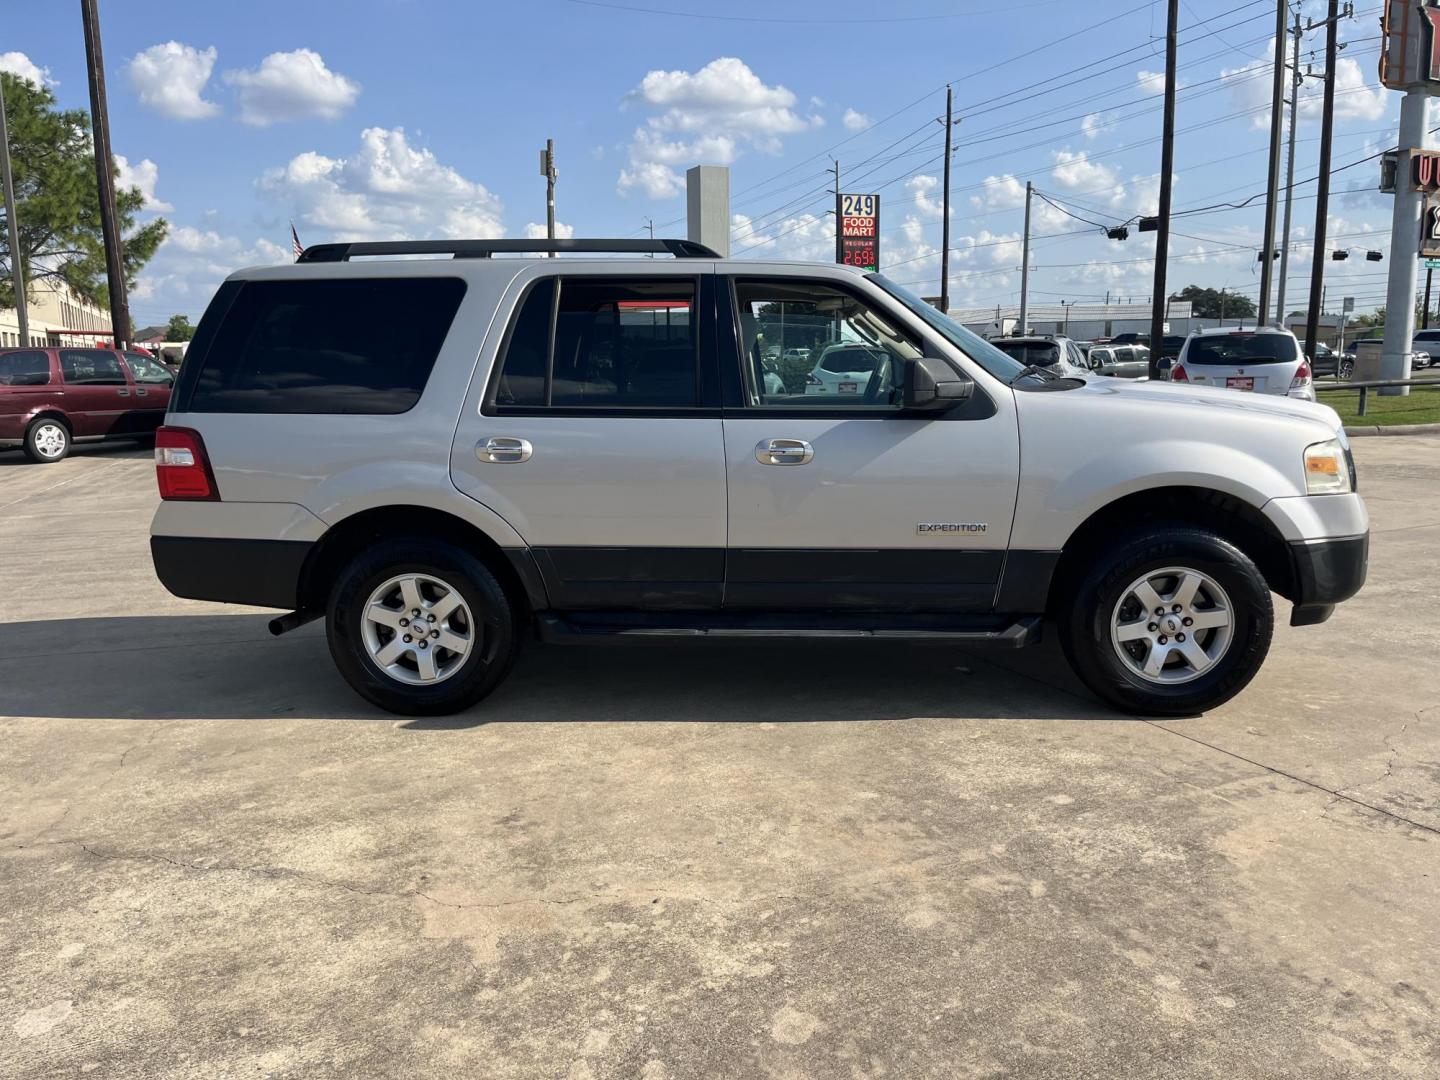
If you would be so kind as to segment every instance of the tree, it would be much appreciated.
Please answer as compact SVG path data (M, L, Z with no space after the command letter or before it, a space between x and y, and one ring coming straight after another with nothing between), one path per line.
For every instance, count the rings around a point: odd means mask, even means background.
M178 313L170 318L165 338L166 342L185 342L191 340L194 334L194 330L187 316Z
M19 227L22 266L27 283L42 279L62 280L79 296L108 308L104 250L89 117L85 110L60 110L51 91L10 73L2 73ZM124 271L130 288L139 270L151 259L169 228L162 217L137 228L134 217L143 207L144 197L137 187L116 190L116 207L124 251ZM15 307L11 254L7 249L0 273L0 307ZM4 234L9 207L0 212L0 235Z
M1192 305L1193 316L1204 318L1245 319L1256 316L1256 307L1253 301L1243 295L1226 291L1223 296L1220 290L1191 285L1176 294L1172 294L1171 300L1189 301Z

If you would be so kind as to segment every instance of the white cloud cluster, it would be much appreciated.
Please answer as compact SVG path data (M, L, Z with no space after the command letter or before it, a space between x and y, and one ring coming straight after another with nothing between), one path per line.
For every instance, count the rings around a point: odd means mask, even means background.
M130 61L127 70L130 83L142 104L170 118L185 120L201 119L215 115L220 111L218 105L203 98L202 94L214 68L217 52L213 46L202 50L173 40L144 49Z
M230 273L245 266L287 263L294 259L289 247L264 239L248 244L236 237L223 235L213 230L204 230L182 225L171 229L152 260L142 271L131 294L131 299L149 309L198 315L208 303L216 288Z
M654 199L674 197L683 189L682 168L697 164L731 164L745 147L773 153L780 151L782 138L823 124L819 116L803 117L795 111L796 95L785 87L767 85L741 59L722 56L695 72L651 70L625 100L656 110L634 134L628 149L629 165L618 174L617 190L622 196L637 190Z
M833 261L835 249L835 226L833 216L808 213L770 222L759 228L751 217L739 213L732 215L732 256L747 256L760 258L811 261Z
M24 52L11 51L0 53L0 70L16 75L40 86L51 86L58 85L50 76L50 69L38 67Z
M255 127L312 117L335 119L354 103L361 89L357 83L329 69L319 54L306 47L289 52L275 52L265 57L256 69L227 71L224 81L237 88L240 108L239 120Z
M140 190L144 199L143 210L155 212L168 212L174 209L173 205L160 199L156 193L158 178L158 166L147 157L132 165L124 155L114 154L114 183L117 188L125 188L134 187Z
M1081 192L1094 199L1118 205L1126 198L1126 189L1115 170L1108 165L1096 163L1084 152L1063 149L1052 152L1055 164L1049 173L1058 187L1077 192Z
M437 236L494 237L504 235L501 201L484 187L438 161L432 151L411 145L403 129L365 128L356 151L347 158L333 158L311 151L294 156L285 166L265 171L260 180L261 189L281 203L296 220L337 240L379 240Z
M528 222L525 227L525 239L547 239L547 226L542 223ZM563 223L557 220L555 229L557 239L568 239L574 237L574 225Z
M1393 98L1380 85L1369 80L1359 61L1341 56L1337 61L1335 77L1334 118L1338 123L1352 120L1377 121L1384 116ZM1250 120L1254 128L1269 128L1272 87L1269 62L1257 59L1238 68L1221 70L1221 78L1232 83L1231 93L1238 109L1255 111ZM1300 115L1303 119L1318 119L1323 107L1323 95L1318 89L1299 95ZM1261 55L1266 56L1273 54L1274 40L1272 36Z
M848 131L859 132L873 125L873 121L869 116L852 108L847 108L842 118L842 124Z
M1138 88L1141 93L1149 95L1162 95L1165 91L1165 76L1163 72L1153 72L1141 69L1136 72Z

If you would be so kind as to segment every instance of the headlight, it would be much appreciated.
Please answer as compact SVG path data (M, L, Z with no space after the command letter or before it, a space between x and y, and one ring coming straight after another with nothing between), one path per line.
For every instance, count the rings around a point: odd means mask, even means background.
M1352 490L1351 478L1344 447L1339 438L1307 446L1304 455L1304 464L1307 494L1312 495L1347 493Z

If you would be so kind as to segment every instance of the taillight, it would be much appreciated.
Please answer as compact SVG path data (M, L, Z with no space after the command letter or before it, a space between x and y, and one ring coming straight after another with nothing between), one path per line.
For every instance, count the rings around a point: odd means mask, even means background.
M163 426L157 430L155 446L156 475L161 498L165 500L219 500L218 491L202 438L198 432L187 428Z
M1172 367L1170 376L1171 381L1184 382L1188 382L1188 375L1184 368L1177 363Z
M805 381L807 385L816 386L822 386L824 385L823 381L812 372L806 373Z
M1302 389L1310 385L1312 380L1312 372L1307 362L1302 360L1299 364L1290 387L1291 390Z

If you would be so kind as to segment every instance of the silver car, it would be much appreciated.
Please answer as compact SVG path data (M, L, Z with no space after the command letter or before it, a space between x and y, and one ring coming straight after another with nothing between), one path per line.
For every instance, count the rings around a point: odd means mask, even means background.
M1282 328L1262 327L1251 329L1227 327L1198 330L1190 335L1168 374L1169 381L1220 387L1231 390L1289 397L1312 402L1316 400L1312 372L1293 333Z
M1149 349L1143 346L1129 345L1097 345L1090 348L1087 358L1088 367L1093 374L1125 378L1138 378L1149 377Z
M955 648L1027 646L1053 625L1065 657L1092 692L1117 708L1147 715L1191 715L1239 694L1264 661L1276 617L1271 594L1288 599L1293 626L1321 622L1365 581L1369 527L1345 433L1334 410L1314 403L1172 383L1068 376L1012 358L884 276L841 265L724 259L695 242L573 239L344 243L308 249L295 264L239 270L219 287L184 363L155 451L160 502L150 532L158 578L178 597L280 608L275 634L323 618L331 658L356 693L392 712L433 715L471 708L502 681L529 639L556 644L762 639L771 653L787 639L903 640ZM775 384L765 351L796 334L878 355L864 386L811 393ZM812 678L794 665L767 664L764 679ZM871 665L883 683L884 657L835 661ZM520 250L566 257L490 258ZM405 320L375 320L375 311L405 311ZM783 363L787 379L814 366Z
M1071 339L1061 336L1008 336L990 339L990 343L1022 364L1040 366L1066 377L1089 375L1090 370L1081 351Z

